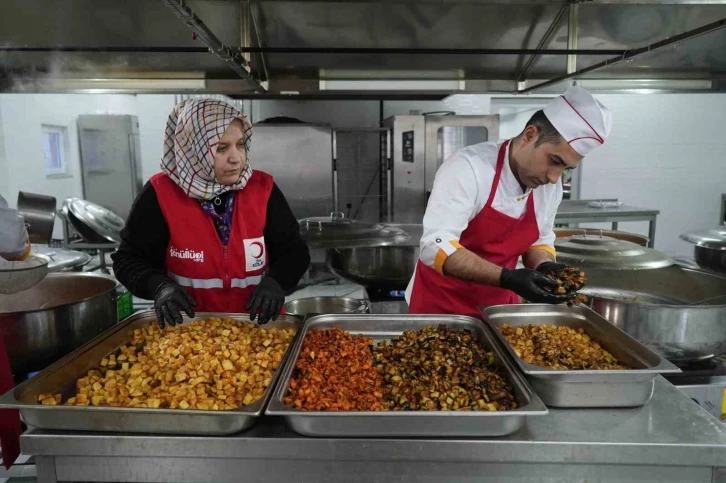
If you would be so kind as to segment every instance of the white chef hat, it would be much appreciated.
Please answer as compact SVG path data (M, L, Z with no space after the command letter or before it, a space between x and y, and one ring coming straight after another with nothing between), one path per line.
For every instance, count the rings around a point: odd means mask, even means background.
M612 126L612 118L608 109L585 90L577 86L573 86L567 90L565 94L552 100L543 110L546 117L559 133L578 154L585 156L593 149L603 144L610 133Z

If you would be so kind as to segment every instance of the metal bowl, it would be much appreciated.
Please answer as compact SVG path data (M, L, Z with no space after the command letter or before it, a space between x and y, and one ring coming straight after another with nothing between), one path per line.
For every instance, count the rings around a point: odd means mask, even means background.
M51 273L30 289L11 295L0 295L0 334L3 338L14 375L21 376L42 369L117 323L116 288L118 284L112 277L86 273Z
M419 256L419 245L422 233L422 224L395 224L387 225L400 228L407 232L409 237L405 242L390 246L374 247L339 248L327 250L326 261L329 269L337 276L368 287L388 289L399 289L407 286L414 272Z
M588 305L612 323L672 361L681 362L708 359L726 352L726 305L722 299L701 303L697 303L726 293L726 278L713 273L683 267L676 265L666 268L625 272L596 269L587 269L588 286L580 292L589 297Z
M294 315L304 317L310 313L320 314L341 313L364 313L368 312L368 306L366 302L362 300L346 297L324 296L318 296L293 300L285 303L285 312L290 315Z

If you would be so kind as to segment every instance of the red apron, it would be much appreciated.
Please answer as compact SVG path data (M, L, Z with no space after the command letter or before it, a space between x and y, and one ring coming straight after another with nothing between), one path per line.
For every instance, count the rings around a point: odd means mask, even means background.
M463 247L490 262L505 268L515 268L518 258L539 239L539 231L534 208L534 195L530 192L524 214L519 218L514 218L496 210L491 206L496 194L505 160L506 148L510 141L505 141L499 148L496 169L487 204L469 223L466 229L462 232L459 242ZM468 282L449 276L443 275L418 260L409 306L409 313L430 314L454 314L480 317L478 306L483 306L520 303L520 298L514 292L500 288Z
M10 468L20 454L20 442L21 426L19 412L17 409L0 409L0 447L2 451L2 456L3 464L7 470ZM12 371L3 339L0 336L0 395L14 388L14 383Z
M150 180L155 190L170 233L165 262L165 267L168 276L182 286L196 300L196 312L224 312L245 313L246 305L266 272L268 263L264 235L268 201L273 185L273 177L261 171L255 171L244 188L235 194L234 207L228 244L224 247L217 233L213 220L202 208L198 201L191 198L168 177L162 173L152 176Z

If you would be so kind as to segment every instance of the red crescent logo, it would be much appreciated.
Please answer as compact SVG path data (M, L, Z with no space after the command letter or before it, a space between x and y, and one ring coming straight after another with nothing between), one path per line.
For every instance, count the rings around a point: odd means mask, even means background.
M254 242L250 244L250 247L256 247L258 248L258 252L255 256L254 252L250 253L252 257L256 259L261 258L264 253L264 246L259 242Z

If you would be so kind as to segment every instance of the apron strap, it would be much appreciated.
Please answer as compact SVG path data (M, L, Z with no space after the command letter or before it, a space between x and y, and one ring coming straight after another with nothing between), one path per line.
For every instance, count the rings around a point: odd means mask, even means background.
M501 174L503 167L504 159L507 147L511 140L507 140L502 143L499 149L497 158L497 162L495 175L491 187L489 197L485 206L486 207L491 207L497 190Z

